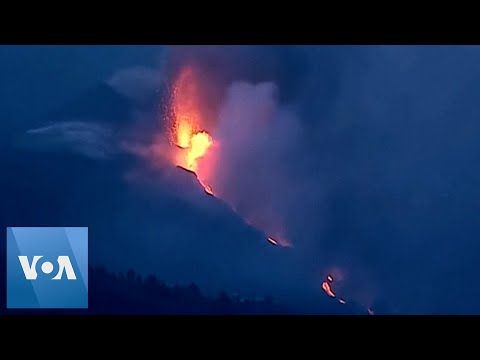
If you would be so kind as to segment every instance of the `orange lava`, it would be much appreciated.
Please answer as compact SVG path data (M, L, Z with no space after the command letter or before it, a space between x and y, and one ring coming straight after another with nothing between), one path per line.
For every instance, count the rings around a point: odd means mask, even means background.
M268 236L265 234L267 236L267 240L272 244L276 246L285 247L293 247L293 245L283 237L279 234L274 234L274 236ZM261 226L254 221L255 220L250 220L246 219L246 222L250 225L257 228L261 229Z
M267 238L270 243L276 246L278 246L278 242L274 239L271 237L269 237Z
M204 185L204 189L207 194L211 196L215 196L214 195L212 188L208 185Z
M176 145L182 148L189 148L191 144L191 140L193 136L194 132L194 126L192 122L192 118L187 115L176 115L175 127L174 130L176 135L175 141Z
M326 281L325 280L322 284L322 288L327 294L329 296L333 298L336 296L334 292L332 290L329 283Z
M204 156L213 143L213 140L210 134L202 128L202 124L206 122L202 117L200 102L200 85L195 72L192 67L185 67L180 72L173 86L171 105L172 118L171 120L170 139L171 143L187 151L180 151L176 160L177 164L192 171L196 171L198 167L198 160Z
M199 181L208 195L213 195L212 187L204 183L204 179L200 175L199 160L205 156L214 142L210 134L201 127L204 122L202 115L200 104L200 86L194 69L190 67L185 67L180 72L173 86L171 105L172 114L170 133L170 142L179 148L175 155L174 161L177 165L196 173Z
M190 170L195 171L197 170L198 166L197 160L203 157L213 143L212 137L205 131L195 133L190 139L189 146L186 156L186 160L187 166Z

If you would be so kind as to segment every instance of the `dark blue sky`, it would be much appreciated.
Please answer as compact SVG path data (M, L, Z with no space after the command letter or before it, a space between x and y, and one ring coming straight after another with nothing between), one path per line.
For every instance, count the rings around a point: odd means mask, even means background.
M381 301L401 313L480 313L480 288L476 285L480 270L479 222L480 144L480 47L457 46L284 46L220 47L86 46L0 46L0 125L5 173L1 177L3 204L1 225L88 225L94 229L92 260L120 270L134 267L141 272L153 272L171 282L195 280L208 289L225 288L254 295L272 294L286 301L310 306L324 298L318 286L328 270L338 268L345 278L342 290L352 298L373 303ZM175 195L175 191L151 174L145 177L145 164L139 158L121 153L116 147L123 140L148 143L151 131L160 126L163 88L171 71L193 62L214 80L211 102L212 108L226 109L240 103L251 118L249 92L231 91L233 82L244 81L254 87L266 81L275 85L275 119L286 119L282 126L269 127L261 146L254 142L248 144L252 151L245 154L239 174L225 168L230 183L242 189L239 196L252 199L256 191L267 194L295 247L285 251L265 245L261 237L219 201L195 195L193 203ZM28 135L28 130L49 126L46 137ZM142 185L124 180L141 172ZM261 177L262 170L276 177Z

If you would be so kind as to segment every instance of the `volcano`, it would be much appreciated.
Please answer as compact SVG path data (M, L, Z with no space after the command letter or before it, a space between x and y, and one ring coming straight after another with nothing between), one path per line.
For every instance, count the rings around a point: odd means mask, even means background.
M8 169L0 179L0 194L3 206L12 210L0 212L0 223L21 226L89 226L90 265L103 265L116 272L125 272L132 268L143 275L154 274L171 284L196 282L206 294L215 294L221 290L253 298L269 295L300 313L330 313L349 312L344 309L339 310L319 293L311 293L302 276L293 270L298 259L293 254L271 246L261 231L250 226L221 199L208 195L193 171L172 165L156 168L145 166L145 160L127 153L115 153L106 160L90 157L78 152L67 152L60 148L48 148L41 152L28 147L11 147L1 161L3 168ZM117 108L112 105L111 114L105 109L98 92L94 91L89 94L97 99L90 101L84 93L79 102L75 100L68 104L91 104L81 110L84 118L98 119L101 112L101 122L112 124L114 131L129 125L134 119L124 119L117 124ZM62 106L62 114L74 114L76 109L69 110ZM17 139L24 136L28 139L31 134L18 134ZM38 122L40 128L49 124ZM62 115L59 119L68 119L68 115Z

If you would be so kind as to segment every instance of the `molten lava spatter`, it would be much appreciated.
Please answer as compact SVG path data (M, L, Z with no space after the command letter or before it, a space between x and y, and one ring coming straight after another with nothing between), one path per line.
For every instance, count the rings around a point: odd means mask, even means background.
M198 179L208 195L214 195L210 186L206 184L199 167L199 161L207 152L213 144L213 140L210 134L206 131L202 129L203 120L200 106L199 85L196 75L192 67L185 67L179 74L173 85L172 99L171 104L171 114L170 141L179 148L174 159L177 165L196 173Z
M170 105L172 118L170 129L170 141L174 144L182 148L189 148L194 134L199 131L199 126L201 123L201 118L199 103L200 102L198 85L195 73L192 68L186 66L178 75L172 87L172 99Z

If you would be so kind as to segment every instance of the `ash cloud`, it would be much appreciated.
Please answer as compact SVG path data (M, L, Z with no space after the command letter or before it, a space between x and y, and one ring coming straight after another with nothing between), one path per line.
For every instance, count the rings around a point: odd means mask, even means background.
M277 94L282 102L297 92L303 81L308 74L308 60L305 54L309 52L308 48L297 46L225 46L212 45L208 46L171 46L166 48L164 52L163 70L169 80L173 79L184 66L193 66L199 71L200 79L203 85L203 94L202 103L216 115L219 110L227 88L236 81L249 82L253 84L265 82L273 82L282 90Z

